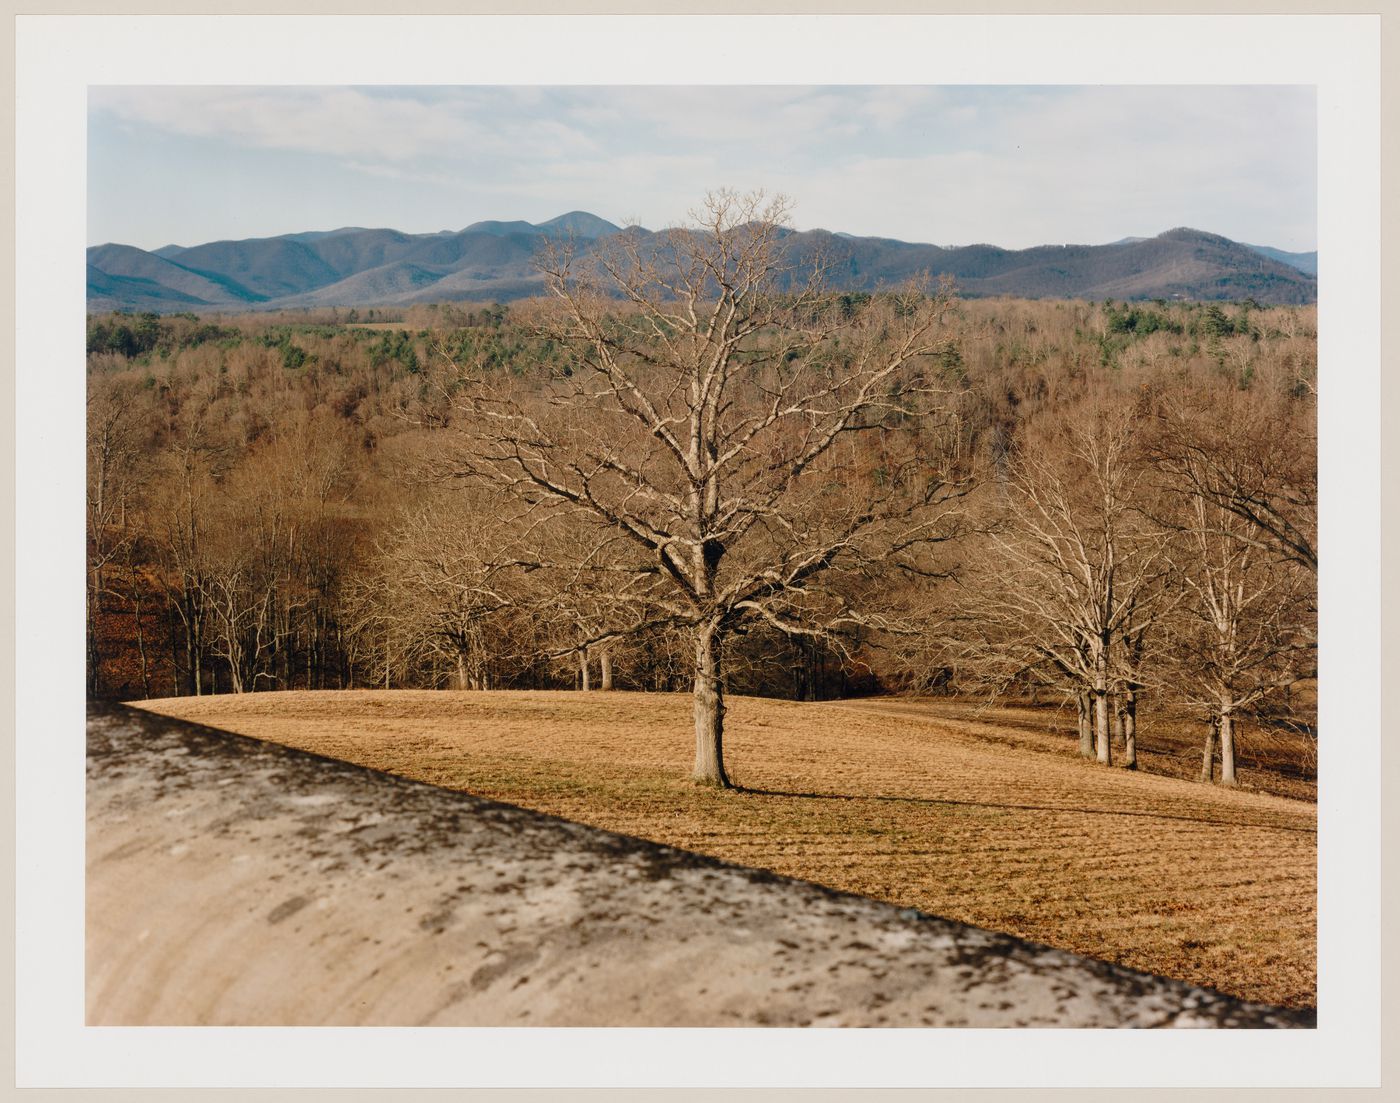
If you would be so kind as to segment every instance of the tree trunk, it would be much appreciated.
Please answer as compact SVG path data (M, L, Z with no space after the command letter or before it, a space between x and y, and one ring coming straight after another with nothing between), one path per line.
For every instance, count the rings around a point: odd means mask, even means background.
M196 621L192 602L187 595L184 602L185 607L184 614L187 658L192 692L196 696L202 696L202 664L203 650L199 627Z
M721 670L721 644L716 627L706 626L696 630L695 648L694 716L696 739L696 753L692 777L697 782L722 788L732 787L723 764L723 728L724 706Z
M1218 718L1212 716L1209 722L1203 753L1200 780L1205 783L1213 782L1214 755L1218 726Z
M101 659L98 634L98 614L101 608L102 581L100 571L94 571L91 576L92 587L87 604L88 691L90 695L95 695L101 690Z
M180 677L179 640L176 631L176 626L171 611L171 602L167 594L167 599L164 619L170 656L172 687L172 695L177 697L183 694L184 686Z
M613 678L612 661L610 651L606 649L601 652L599 657L600 669L600 690L609 691L613 689Z
M95 696L100 688L100 657L98 648L96 622L92 599L88 604L87 631L87 686L89 696Z
M135 612L135 630L139 661L139 667L143 690L143 697L148 700L151 696L151 689L148 659L144 636L144 628L142 620L143 608L139 592L139 582L133 582L132 598Z
M1220 785L1232 787L1236 785L1234 735L1234 716L1227 712L1220 716L1219 733L1221 768Z
M459 649L456 658L458 690L465 690L469 689L470 681L465 654Z
M1091 759L1095 756L1090 701L1088 691L1080 690L1076 695L1078 718L1079 748L1081 756L1087 759Z
M1136 712L1137 698L1135 689L1128 689L1124 695L1120 717L1124 748L1124 757L1123 768L1131 770L1137 770L1136 743Z
M1091 687L1091 696L1094 707L1094 728L1097 761L1104 766L1111 765L1111 741L1109 695L1109 641L1106 636L1097 641L1093 653L1093 683Z
M202 610L202 601L196 601L192 596L190 609L191 629L191 660L194 682L194 692L197 697L205 694L203 663L206 651L206 641L203 629L204 622ZM212 655L210 677L215 678L215 664Z
M584 692L591 690L590 666L586 648L580 648L579 653L580 687Z
M1111 765L1111 749L1109 707L1109 698L1106 692L1096 690L1093 696L1095 709L1095 729L1097 760L1101 765Z

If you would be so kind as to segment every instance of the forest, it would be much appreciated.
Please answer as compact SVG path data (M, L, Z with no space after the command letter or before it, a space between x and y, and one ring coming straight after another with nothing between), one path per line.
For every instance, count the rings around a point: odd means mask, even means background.
M710 198L698 227L577 257L559 243L538 260L548 294L515 303L245 314L98 314L87 319L87 693L114 699L335 688L566 688L694 693L697 779L724 786L724 696L746 694L810 700L898 691L1060 703L1077 717L1081 755L1104 765L1134 766L1142 712L1157 703L1188 712L1199 726L1204 776L1231 785L1242 724L1316 732L1306 685L1315 677L1317 600L1316 309L1241 302L961 300L952 286L928 280L872 293L842 292L838 272L784 267L784 208L721 193Z

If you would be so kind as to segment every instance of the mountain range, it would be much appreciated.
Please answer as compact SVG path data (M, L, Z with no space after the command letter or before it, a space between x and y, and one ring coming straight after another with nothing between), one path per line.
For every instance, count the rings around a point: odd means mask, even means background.
M571 235L586 249L603 237L622 232L651 236L642 227L623 228L587 212L574 211L543 223L483 220L461 230L424 234L355 227L146 250L116 243L87 249L87 301L89 311L132 310L164 312L398 305L440 301L507 301L542 293L543 282L532 261L547 239ZM785 232L792 257L797 263L822 251L833 263L830 281L838 290L871 291L926 273L952 275L962 295L1038 298L1235 300L1249 298L1268 304L1302 304L1316 302L1316 253L1294 253L1241 243L1195 229L1177 228L1150 238L1128 238L1106 245L1046 245L1014 251L984 244L948 247L816 230Z

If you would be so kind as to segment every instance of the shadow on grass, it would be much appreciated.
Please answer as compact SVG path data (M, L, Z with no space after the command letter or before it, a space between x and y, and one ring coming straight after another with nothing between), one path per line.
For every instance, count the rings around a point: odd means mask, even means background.
M1125 810L1084 808L1067 806L1046 806L901 796L840 794L836 793L798 792L735 786L737 792L753 796L854 802L867 801L1024 811L1054 812L1100 816L1146 818L1227 827L1242 827L1314 835L1317 829L1264 823L1198 817L1178 814Z

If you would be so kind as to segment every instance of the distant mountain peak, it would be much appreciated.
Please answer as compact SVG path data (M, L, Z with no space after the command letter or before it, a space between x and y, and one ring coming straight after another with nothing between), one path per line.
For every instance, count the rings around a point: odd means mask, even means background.
M1157 235L1157 240L1206 243L1217 245L1229 245L1236 244L1224 236L1188 227L1176 227Z
M588 212L575 210L566 213L544 222L536 224L536 228L545 233L571 234L576 237L584 239L594 239L619 232L621 227Z
M530 223L522 220L503 221L497 220L483 220L468 225L461 233L485 233L497 236L503 236L511 234L522 234L532 235L538 232L537 228Z

